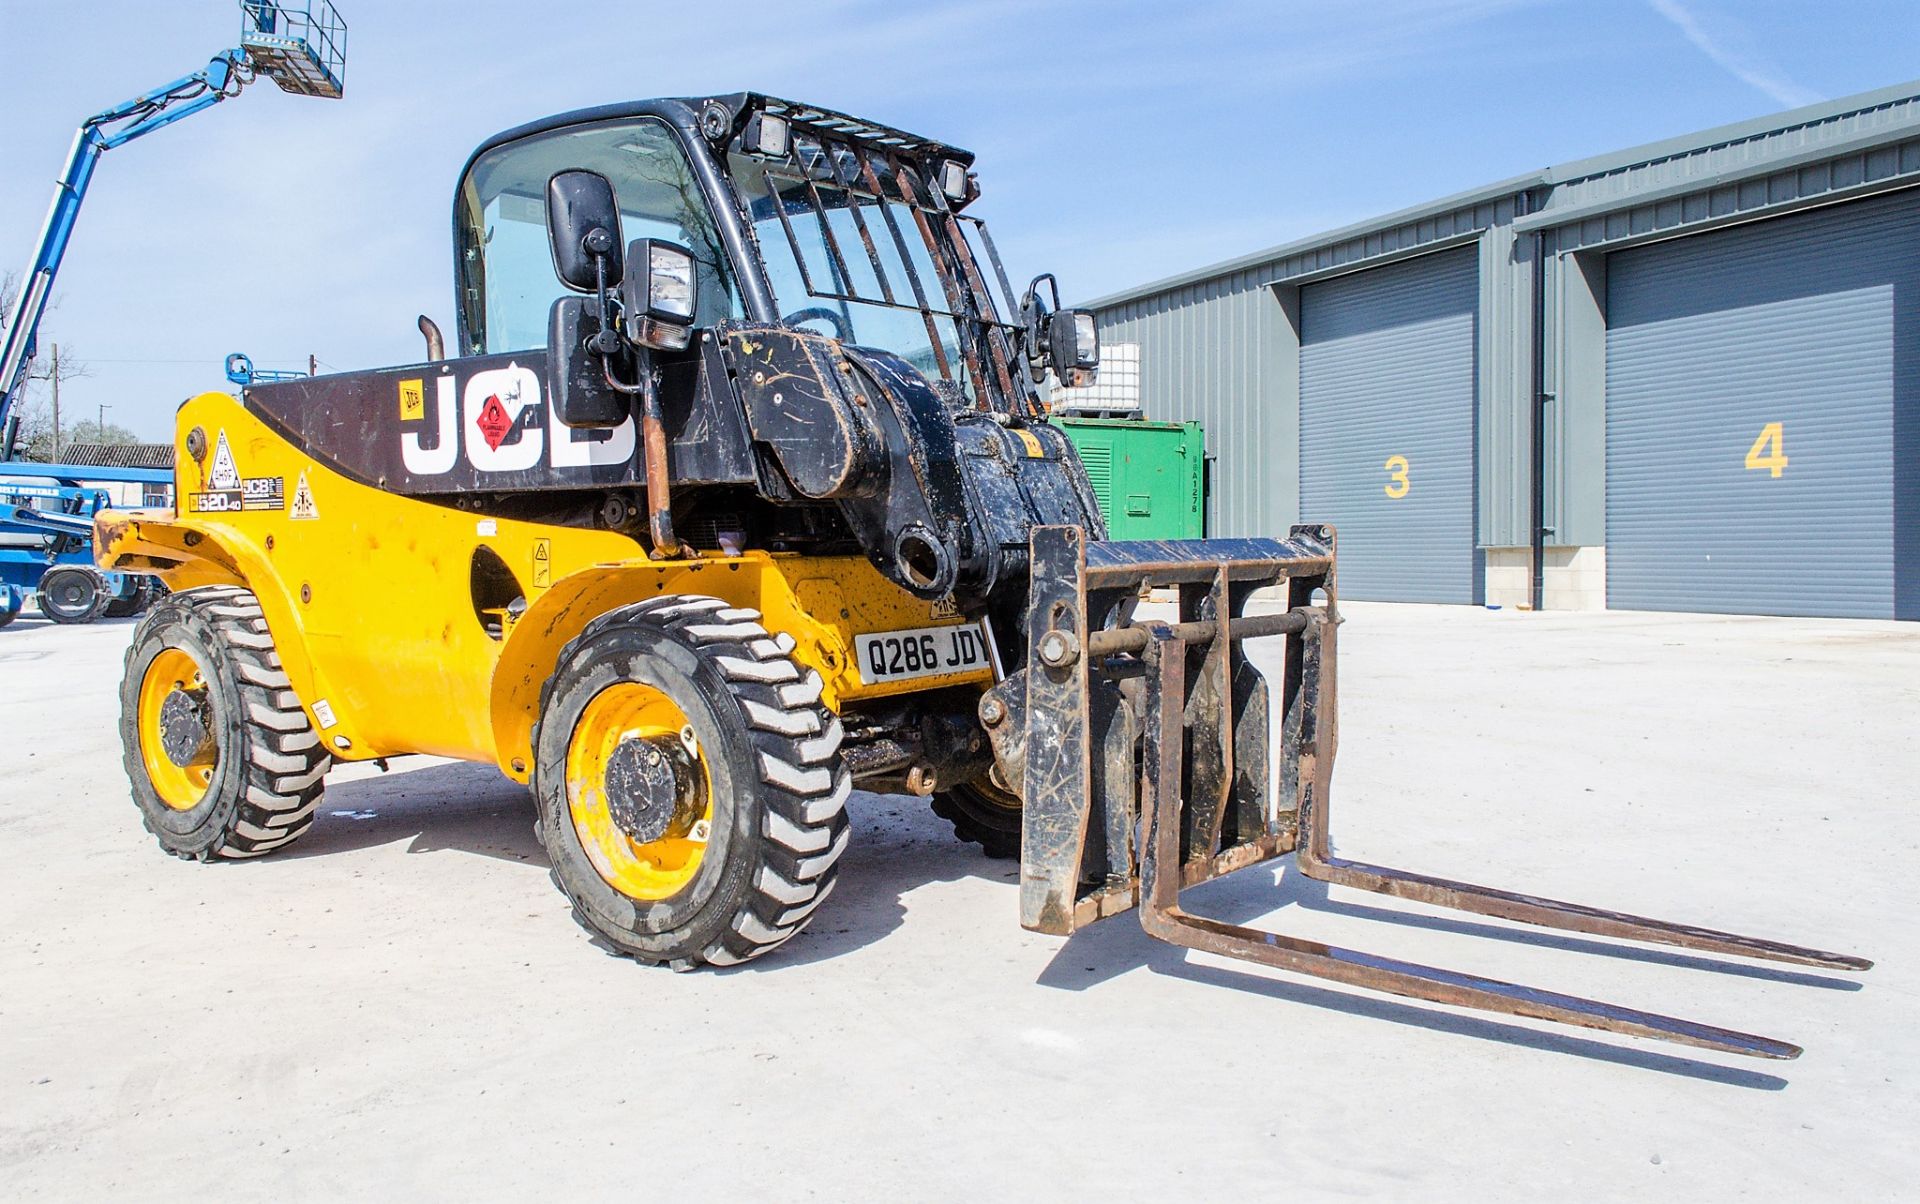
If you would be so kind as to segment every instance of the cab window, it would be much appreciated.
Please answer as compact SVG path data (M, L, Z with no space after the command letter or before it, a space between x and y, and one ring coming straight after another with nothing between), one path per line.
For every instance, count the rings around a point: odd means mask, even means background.
M690 249L700 268L696 323L703 326L743 314L739 292L705 197L673 132L657 119L636 119L569 127L497 147L477 160L459 191L457 269L467 354L486 354L544 348L551 303L568 292L554 273L545 220L545 196L548 180L559 171L582 168L599 172L612 182L622 215L625 240L647 237L672 241Z

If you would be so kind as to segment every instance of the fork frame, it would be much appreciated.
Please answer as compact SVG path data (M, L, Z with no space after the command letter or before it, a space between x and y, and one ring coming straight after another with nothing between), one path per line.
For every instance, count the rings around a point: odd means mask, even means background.
M1423 1001L1538 1019L1755 1057L1793 1058L1802 1051L1788 1042L1482 977L1416 964L1192 915L1179 906L1181 888L1293 851L1299 871L1323 882L1549 928L1845 971L1869 969L1866 959L1448 880L1340 858L1331 852L1329 787L1337 740L1335 668L1338 619L1331 528L1296 526L1288 539L1088 545L1077 528L1041 528L1034 533L1029 668L992 690L983 709L1002 769L1019 782L1025 802L1021 901L1023 926L1061 934L1136 905L1147 934L1177 945ZM1268 635L1288 640L1278 686L1281 742L1278 798L1267 799L1269 687L1245 659L1242 641ZM1182 622L1135 622L1132 602L1153 587L1178 588ZM1244 614L1254 588L1284 586L1289 606L1280 614Z

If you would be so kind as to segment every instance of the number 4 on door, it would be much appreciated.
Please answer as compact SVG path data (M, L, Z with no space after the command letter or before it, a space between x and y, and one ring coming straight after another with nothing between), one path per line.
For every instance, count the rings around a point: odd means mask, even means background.
M1749 470L1769 470L1772 478L1779 479L1790 461L1784 452L1783 422L1773 422L1765 425L1747 453L1744 467Z

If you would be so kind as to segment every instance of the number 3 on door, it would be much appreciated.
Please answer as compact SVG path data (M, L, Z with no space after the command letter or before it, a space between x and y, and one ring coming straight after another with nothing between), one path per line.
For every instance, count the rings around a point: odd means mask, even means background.
M1407 495L1410 490L1410 464L1405 456L1396 454L1387 459L1382 466L1390 473L1390 481L1382 489L1389 499L1400 499Z
M1747 453L1744 464L1747 470L1769 470L1772 478L1779 479L1790 462L1784 451L1783 422L1773 422L1765 425Z

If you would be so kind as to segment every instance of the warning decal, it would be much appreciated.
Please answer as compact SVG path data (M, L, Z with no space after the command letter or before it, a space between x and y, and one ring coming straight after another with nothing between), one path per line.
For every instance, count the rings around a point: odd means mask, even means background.
M486 397L476 423L490 449L497 450L506 436L513 429L514 421L508 414L497 394Z
M551 540L547 538L539 538L534 541L533 549L532 588L546 588L551 586Z
M424 419L424 398L423 381L419 379L401 380L398 385L400 418L402 422Z
M303 471L297 480L289 514L290 521L314 521L320 517L306 473Z
M225 432L220 430L211 468L205 483L209 491L228 491L241 489L241 478Z

